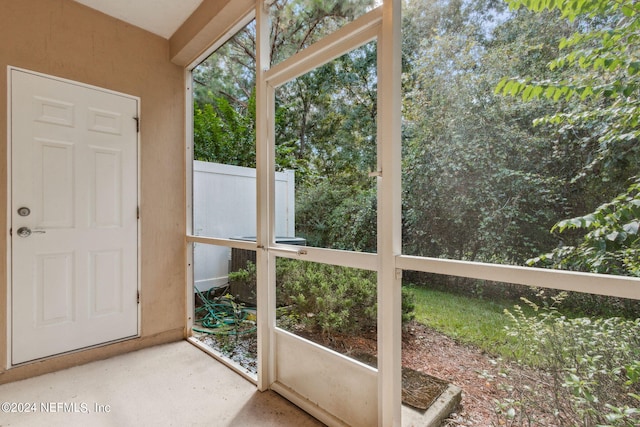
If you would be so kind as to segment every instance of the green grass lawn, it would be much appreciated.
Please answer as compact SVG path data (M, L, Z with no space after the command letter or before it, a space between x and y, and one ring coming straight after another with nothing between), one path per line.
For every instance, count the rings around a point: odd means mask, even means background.
M506 345L515 339L507 336L505 328L509 323L509 319L504 313L505 309L512 309L515 304L513 301L498 301L458 295L420 287L409 286L405 287L415 296L415 305L416 321L433 328L463 343L472 344L491 354L509 358L513 357L513 347ZM527 313L528 307L523 307Z

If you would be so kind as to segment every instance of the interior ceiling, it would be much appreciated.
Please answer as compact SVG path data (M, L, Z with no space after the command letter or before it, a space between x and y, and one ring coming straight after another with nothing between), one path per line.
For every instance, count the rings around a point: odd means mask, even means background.
M204 0L74 0L77 2L123 21L151 32L160 36L166 39L170 38L173 34L195 10Z

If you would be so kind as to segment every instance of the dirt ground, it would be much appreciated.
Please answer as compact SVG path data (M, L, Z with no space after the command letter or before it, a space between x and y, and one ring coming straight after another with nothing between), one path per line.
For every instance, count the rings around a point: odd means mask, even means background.
M480 373L485 372L497 376L498 367L492 360L491 356L475 348L457 343L452 339L421 324L414 322L408 326L403 338L402 364L411 368L445 380L461 388L463 392L461 405L449 418L443 425L448 427L459 426L490 426L499 424L495 415L495 400L501 396L496 383L487 381Z
M461 404L441 426L450 427L466 426L483 427L499 426L507 424L518 425L511 420L506 422L504 415L500 416L496 414L496 400L503 400L508 397L502 386L507 380L500 376L501 369L509 368L509 382L517 381L519 386L527 385L538 389L542 386L536 379L539 374L513 364L508 365L497 363L492 356L474 347L459 343L443 334L414 321L406 325L403 335L402 365L446 381L460 387L463 391ZM374 333L369 337L332 337L329 341L322 343L335 350L358 359L361 353L376 354L376 346ZM533 414L535 425L553 426L555 424L543 414ZM320 342L319 337L313 337L314 341Z

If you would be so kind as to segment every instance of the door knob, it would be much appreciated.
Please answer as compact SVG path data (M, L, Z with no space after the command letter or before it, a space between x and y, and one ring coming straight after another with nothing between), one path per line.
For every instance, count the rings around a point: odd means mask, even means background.
M47 232L43 230L31 230L30 228L26 227L20 227L17 231L18 236L23 237L29 237L31 234L36 233L40 233L42 234Z
M17 231L18 236L23 237L27 237L31 235L31 230L27 227L20 227Z

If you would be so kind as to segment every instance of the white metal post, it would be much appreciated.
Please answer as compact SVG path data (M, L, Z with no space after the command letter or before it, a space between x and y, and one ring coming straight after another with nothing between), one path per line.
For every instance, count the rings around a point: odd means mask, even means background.
M396 268L396 257L401 254L401 30L401 0L384 0L382 26L378 47L378 162L381 173L378 179L378 249L379 259L378 282L378 394L379 426L401 426L401 270Z
M186 235L191 235L194 233L193 226L193 149L194 142L193 131L193 95L192 86L193 82L192 69L185 69L185 110L186 115L185 126L185 171L186 177L185 182L186 204ZM185 258L187 268L186 275L187 282L186 287L186 299L187 327L187 335L191 337L194 318L194 309L195 303L194 298L194 271L193 254L195 243L187 242Z
M256 6L256 37L257 41L256 64L256 158L257 180L257 250L256 257L257 279L257 345L258 389L262 391L267 390L274 380L272 367L273 363L271 338L273 328L275 324L275 286L271 284L270 275L270 263L268 251L272 237L272 223L274 166L271 153L273 142L269 141L273 132L268 130L274 125L270 124L269 112L272 108L269 93L269 89L265 79L265 73L269 68L270 62L268 5L263 1L257 1Z

